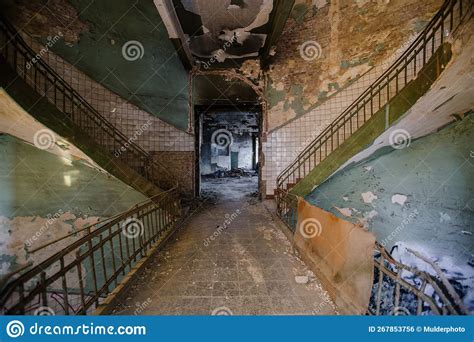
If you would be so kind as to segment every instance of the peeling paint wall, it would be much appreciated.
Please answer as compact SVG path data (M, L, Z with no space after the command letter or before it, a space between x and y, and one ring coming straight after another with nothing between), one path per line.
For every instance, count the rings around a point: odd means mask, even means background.
M270 130L285 124L287 121L304 114L322 103L328 98L349 85L374 66L383 63L395 53L428 22L444 1L439 0L419 1L414 0L370 1L337 0L327 1L302 1L297 1L276 48L276 53L268 72L266 93L270 104Z
M453 44L453 57L445 70L426 94L422 97L392 126L361 152L355 155L324 182L318 186L307 196L307 200L341 217L364 224L376 234L378 241L390 249L399 241L418 244L432 249L441 255L449 256L466 264L472 260L474 206L472 195L474 191L474 170L472 142L474 137L474 92L472 56L474 52L474 39L471 34L474 23L471 19L462 29Z
M137 203L147 199L146 197L108 174L91 166L87 161L75 158L68 159L63 156L41 150L32 145L10 135L2 134L0 138L0 190L0 277L30 262L37 264L81 235L79 234L52 246L31 254L31 250L66 234L75 232L85 226L128 209Z
M474 312L474 232L473 228L474 216L473 196L474 188L474 152L471 145L474 140L474 92L472 56L474 52L474 39L471 33L474 24L472 20L463 25L452 43L453 56L449 64L427 93L422 97L396 122L362 151L356 154L323 183L316 186L310 194L306 196L307 201L333 213L337 216L363 225L373 232L380 243L391 251L395 259L430 273L434 272L430 265L415 259L406 248L416 250L426 257L436 262L456 289L471 312Z
M413 141L403 149L386 148L354 165L350 165L327 180L306 197L307 201L327 210L342 218L358 223L362 223L375 233L377 240L389 250L396 245L407 245L421 251L429 257L449 265L455 265L447 271L451 273L455 267L463 270L455 278L462 283L473 284L474 276L474 228L472 224L474 220L474 154L472 148L474 137L474 115L472 114L439 132ZM474 293L471 293L470 306L474 309Z
M269 106L267 113L268 129L267 142L262 145L265 161L262 171L262 183L266 185L266 192L268 196L274 195L277 177L319 133L351 104L365 90L375 81L408 46L441 5L443 1L358 1L321 1L298 1L279 41L269 69L265 71L266 95Z
M15 26L27 32L43 43L47 41L48 37L61 34L62 38L49 48L91 78L122 98L122 102L128 102L183 131L188 128L188 75L182 64L168 35L153 1L141 0L132 2L125 0L105 0L99 1L77 0L56 0L45 3L38 1L10 1L0 2L0 8L8 20L12 21Z

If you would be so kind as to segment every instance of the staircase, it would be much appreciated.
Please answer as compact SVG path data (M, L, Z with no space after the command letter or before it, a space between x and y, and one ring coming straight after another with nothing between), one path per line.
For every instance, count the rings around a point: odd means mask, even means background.
M127 281L152 253L161 247L176 230L183 215L179 196L180 186L164 165L153 160L152 156L108 121L65 81L31 49L11 25L0 16L0 84L17 103L43 124L79 148L104 169L151 198L128 210L55 240L29 252L33 253L51 247L59 241L72 241L65 248L56 252L39 264L27 267L9 275L0 286L0 314L61 314L65 315L103 313L107 303L121 291Z
M31 268L11 275L0 288L0 315L64 315L105 314L109 304L115 299L130 278L143 264L153 252L161 248L177 229L182 215L179 200L175 189L162 192L148 200L124 212L52 241L31 251L33 255L39 250L50 248L60 241L71 241L66 248L59 250L47 259Z
M0 56L1 84L14 99L27 111L46 126L65 138L82 150L104 169L134 188L148 196L152 196L164 190L179 189L179 185L164 165L158 162L148 153L131 139L121 132L105 118L65 81L31 49L16 30L4 18L0 17Z
M345 110L316 137L298 156L294 161L283 170L277 178L276 198L278 215L293 232L296 225L296 195L305 196L312 188L325 180L350 158L361 151L408 110L423 94L427 92L451 58L451 50L449 40L466 17L470 16L472 2L468 0L446 0L440 9L423 30L402 55Z

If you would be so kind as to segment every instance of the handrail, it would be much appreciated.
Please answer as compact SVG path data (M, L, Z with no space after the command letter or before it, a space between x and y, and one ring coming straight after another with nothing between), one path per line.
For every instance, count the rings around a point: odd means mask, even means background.
M372 287L369 306L366 314L373 315L410 315L415 314L419 315L428 313L439 315L449 314L454 315L464 315L468 313L463 304L459 302L456 292L448 281L441 281L445 276L439 273L435 276L412 266L404 264L394 259L386 249L376 241L374 259L374 271L375 275ZM291 192L281 198L281 208L286 214L281 218L291 231L295 234L297 226L297 197ZM424 290L431 285L432 293ZM410 299L406 302L405 298Z
M405 87L409 82L415 78L439 46L443 45L447 35L454 33L470 10L472 3L468 0L446 0L425 28L409 46L405 52L380 76L348 107L327 126L277 177L277 189L281 192L287 193L290 186L294 186L374 115ZM277 202L281 198L277 196Z
M83 228L74 231L74 232L64 235L38 247L28 251L31 254L50 246L54 244L70 237L75 236L80 233L84 231L89 230L93 227L97 227L115 219L118 217L123 216L123 212L98 221L92 224L84 226ZM150 200L155 201L166 194L175 192L178 188L174 188L169 190L161 192L155 195L150 198L143 201L137 203L127 210L128 211L132 210L144 204L149 202Z
M446 0L440 9L424 29L401 56L345 110L308 145L291 164L284 169L277 178L276 198L277 202L277 214L294 234L297 227L297 197L289 190L296 184L333 151L387 103L390 99L401 91L399 78L402 74L402 85L405 86L414 79L437 49L443 45L447 28L450 34L454 33L459 27L472 8L472 2L468 0ZM367 314L372 315L390 314L395 315L423 314L429 312L433 314L467 314L466 310L450 295L454 290L450 284L416 268L398 262L377 242L374 260L375 277ZM403 297L408 294L416 299L411 307L404 307ZM411 273L412 283L404 279L402 272ZM382 297L382 287L385 294L393 290L393 296ZM429 285L432 290L429 296L425 290ZM349 122L348 134L346 138L346 127ZM370 103L370 113L366 110ZM455 18L455 10L459 12ZM439 33L438 41L435 37Z
M462 304L457 303L456 298L449 294L456 293L454 289L450 283L440 280L445 276L439 273L437 277L415 267L401 263L394 259L386 249L380 244L376 242L374 260L374 268L375 274L369 306L367 312L370 315L421 315L425 314L448 315L464 315L469 314ZM407 307L407 302L404 298L409 299ZM432 291L427 291L429 286ZM386 296L389 292L392 296ZM383 290L385 296L381 295Z
M166 166L156 160L140 146L118 129L102 115L53 69L40 58L36 57L37 53L27 44L11 24L0 15L0 39L1 44L0 53L17 74L39 93L58 108L68 119L81 128L82 132L90 136L93 140L137 172L146 179L164 190L180 187L175 177L170 174Z
M20 275L3 287L0 296L0 311L4 314L30 314L45 307L57 314L86 313L93 309L93 304L97 308L105 297L133 267L137 261L157 244L165 240L175 229L181 215L181 210L176 190L172 190L158 195L151 199L120 214L104 224L97 223L88 229L86 234L31 269ZM58 293L62 295L62 303L53 301Z

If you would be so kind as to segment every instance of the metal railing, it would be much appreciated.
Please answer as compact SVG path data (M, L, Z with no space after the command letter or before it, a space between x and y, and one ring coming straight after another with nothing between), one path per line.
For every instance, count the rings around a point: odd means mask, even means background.
M25 42L21 36L7 20L0 16L0 54L8 65L30 86L39 94L50 102L63 113L65 118L72 121L82 132L90 137L97 143L146 179L162 189L166 190L178 186L176 178L170 174L166 167L157 161L141 147L120 131L104 117L71 86L47 64L43 61L33 49Z
M447 0L423 30L400 57L346 109L315 138L298 156L294 161L281 172L277 178L277 194L276 198L278 205L287 192L302 179L330 154L334 151L356 131L361 127L376 113L382 108L422 71L427 62L439 47L443 45L449 35L453 34L464 18L470 11L473 3L469 0Z
M420 256L415 252L411 252L423 261L429 263L436 272L436 276L412 266L396 261L382 245L376 242L374 253L374 278L369 305L367 311L368 315L465 315L469 314L457 292L441 270L437 270L436 264ZM294 234L297 226L297 197L291 193L282 198L282 207L285 213L282 219Z
M297 198L290 190L323 160L382 108L412 80L416 78L428 61L445 41L448 35L453 34L471 10L473 3L469 0L447 0L425 28L396 61L343 112L310 143L289 166L284 169L277 179L276 199L277 203L277 215L294 234L297 226ZM453 287L440 271L436 276L396 261L381 245L377 243L374 258L374 281L370 302L367 313L373 315L468 314Z
M279 217L294 234L296 228L297 220L297 199L295 195L286 191L277 188L276 199L277 197L277 213Z
M0 291L0 314L18 314L23 315L55 313L65 315L90 313L101 304L106 297L119 283L138 261L149 251L165 242L176 228L181 215L181 208L176 188L157 195L146 201L120 214L87 227L65 237L76 239L65 248L57 252L31 269L10 280ZM36 249L33 253L57 243L61 238Z
M372 289L371 298L368 309L368 315L466 315L468 313L461 300L452 285L447 280L442 273L435 276L411 266L403 264L397 261L387 252L383 246L376 244L374 260L375 265L374 270L374 283Z

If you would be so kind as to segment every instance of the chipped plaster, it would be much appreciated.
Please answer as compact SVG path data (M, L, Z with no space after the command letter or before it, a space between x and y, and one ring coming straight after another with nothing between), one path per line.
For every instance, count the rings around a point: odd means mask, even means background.
M347 87L363 75L372 69L373 65L389 64L394 55L402 51L420 28L420 20L425 23L441 5L442 0L433 0L422 3L414 0L400 2L368 2L315 1L310 7L303 1L297 1L280 40L277 45L276 52L269 69L266 73L266 94L269 104L269 131L279 129L288 122L313 110L331 97ZM299 54L299 48L304 42L312 40L318 42L322 49L319 58L305 62ZM291 88L296 84L303 90L298 94L294 94ZM392 20L383 20L382 17L388 17Z

